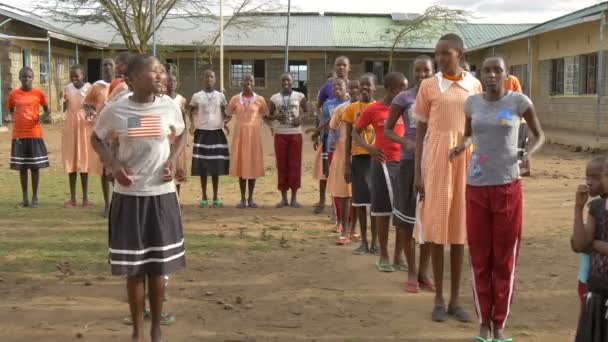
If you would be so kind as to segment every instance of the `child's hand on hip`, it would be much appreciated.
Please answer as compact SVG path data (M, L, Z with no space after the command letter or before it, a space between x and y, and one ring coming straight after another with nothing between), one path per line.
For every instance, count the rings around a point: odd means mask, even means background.
M587 202L589 197L589 186L585 185L579 185L576 192L576 200L575 204L576 208L583 208Z
M112 164L111 168L112 170L112 178L121 185L123 186L127 186L127 187L133 184L133 182L130 171L129 170L125 168L123 164L117 160L115 160Z

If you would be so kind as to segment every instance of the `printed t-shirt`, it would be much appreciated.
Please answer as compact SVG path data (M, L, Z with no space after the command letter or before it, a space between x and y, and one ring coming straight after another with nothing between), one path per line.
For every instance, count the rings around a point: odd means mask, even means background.
M400 162L400 157L401 145L393 142L387 139L384 134L384 129L385 123L389 116L390 108L381 102L375 102L375 103L368 105L361 114L356 124L356 129L361 130L370 125L372 125L376 135L375 146L379 148L383 153L387 162ZM395 131L398 135L403 136L405 130L402 118L399 118L395 126Z
M221 108L227 104L225 96L221 93L217 91L207 92L203 90L193 95L189 105L197 108L198 112L195 118L195 128L201 130L218 130L223 128L224 124L224 120Z
M402 108L401 117L405 126L405 137L412 141L416 141L416 127L417 123L416 116L414 112L416 94L416 90L410 89L399 94L394 98L392 104L396 105ZM405 150L407 149L401 148L401 160L413 160L415 156L415 152Z
M366 103L359 101L353 103L348 106L343 114L342 121L349 123L355 127L355 124L363 111L370 103ZM372 145L374 144L374 130L373 126L369 125L362 131L361 136L366 143ZM360 146L357 142L353 140L352 142L351 153L353 155L369 155L369 152L364 148Z
M40 90L35 88L29 91L25 91L21 89L16 89L11 91L8 98L8 105L9 109L14 109L13 119L14 123L12 134L12 139L42 138L42 129L40 123L40 107L48 105L45 94Z
M281 121L274 127L275 131L275 134L302 134L302 126L295 126L289 122L291 122L300 116L300 109L301 101L306 97L303 93L292 91L288 96L281 93L274 94L269 100L274 103L276 112L287 115L286 120Z
M473 95L466 100L464 111L466 116L471 118L473 144L475 148L471 157L467 180L467 184L474 186L487 186L508 184L519 179L518 152L518 133L522 115L529 109L532 104L529 98L524 94L512 92L508 92L504 97L494 102L485 101L482 94Z
M125 168L130 170L133 183L129 186L124 186L115 181L114 191L122 194L136 196L156 196L176 191L174 181L166 182L162 179L165 165L170 155L170 135L180 136L183 132L185 127L180 107L168 96L156 97L154 101L149 103L137 103L126 97L106 105L102 112L94 131L101 140L106 140L109 136L118 138L119 144L117 156L118 160L124 164Z

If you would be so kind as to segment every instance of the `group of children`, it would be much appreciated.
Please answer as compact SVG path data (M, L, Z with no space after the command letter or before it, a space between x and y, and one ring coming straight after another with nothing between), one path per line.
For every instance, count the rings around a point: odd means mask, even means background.
M461 37L448 33L437 42L434 60L424 55L413 62L415 80L411 90L402 72L391 72L383 77L384 96L375 101L376 77L368 73L355 81L349 80L350 63L347 57L336 58L336 75L322 87L317 107L321 112L313 139L317 153L315 176L320 182L320 199L314 212L324 211L326 186L333 200L340 246L361 239L353 254L378 254L377 268L380 272L408 271L404 289L412 293L428 290L436 293L431 318L440 323L452 317L464 323L471 320L459 301L464 247L468 242L473 274L473 289L480 328L476 341L506 342L504 325L509 314L522 229L522 194L520 177L518 137L522 118L526 121L535 141L526 153L532 154L542 146L544 137L531 101L523 94L507 90L507 63L503 57L486 57L479 73L482 83L462 68L464 47ZM264 122L273 128L280 200L276 207L299 207L297 192L301 185L302 139L302 114L310 111L305 95L292 90L291 74L281 76L282 89L268 101L254 92L254 76L243 76L241 93L228 100L215 89L215 74L209 69L203 75L203 89L189 101L176 93L177 81L171 66L164 66L153 56L124 54L103 62L104 79L92 85L85 83L81 67L70 68L70 83L65 90L66 113L62 153L65 170L69 175L71 197L65 206L76 207L76 180L79 173L83 189L83 206L91 205L86 194L89 174L101 175L109 221L109 261L113 274L126 276L134 341L142 341L145 298L149 297L152 341L161 341L162 310L167 275L185 267L185 249L177 184L185 180L188 159L192 162L192 175L201 177L201 207L222 207L218 192L220 175L238 176L241 195L237 208L257 208L254 196L256 178L264 176L262 129ZM577 251L591 256L582 264L589 268L585 301L576 342L605 341L608 334L606 319L608 234L605 223L605 199L592 201L588 221L583 224L582 213L588 195L604 194L599 177L608 178L601 159L588 166L588 185L578 188L572 246ZM32 88L33 71L25 67L20 73L22 87L9 94L9 106L15 117L10 167L21 172L24 206L37 206L38 169L49 166L39 120L48 118L48 106L43 92ZM450 245L451 297L447 307L443 296L444 246ZM191 160L187 155L186 115L191 119L193 139ZM388 246L391 217L396 229L394 254L391 262ZM33 193L31 203L27 194L28 170L31 170ZM211 204L207 195L207 177L212 178L213 194ZM226 138L230 133L226 125L235 119L231 146ZM107 183L114 181L114 194L109 202ZM416 243L420 244L420 259L416 265ZM371 218L371 234L367 233L368 214ZM434 278L427 273L431 259ZM358 220L361 235L354 232ZM41 105L45 114L39 115Z

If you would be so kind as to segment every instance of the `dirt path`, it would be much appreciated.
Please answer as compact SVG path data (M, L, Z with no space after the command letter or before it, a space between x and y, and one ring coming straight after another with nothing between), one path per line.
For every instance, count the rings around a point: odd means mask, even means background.
M430 321L432 293L408 294L401 289L406 273L380 274L374 268L375 259L369 256L357 257L351 255L352 246L337 247L329 217L312 215L311 206L317 199L316 187L310 176L312 151L306 146L305 176L301 200L305 207L301 209L273 209L277 199L271 139L266 137L267 175L259 184L257 202L263 206L258 210L239 210L231 208L238 198L236 181L226 178L222 185L226 208L217 210L196 208L197 182L191 179L183 194L189 269L171 278L168 310L176 314L178 322L164 331L168 341L468 341L476 332L476 325L455 323L437 324ZM574 189L582 179L585 161L589 156L548 145L533 163L534 177L525 180L525 229L517 281L517 291L508 330L517 341L572 341L579 308L576 292L577 256L570 252L569 241ZM0 258L0 332L2 341L126 341L130 330L120 322L127 312L123 279L109 276L109 269L99 259L89 260L50 255L50 260L60 264L59 270L35 271L24 257L23 248L29 248L32 256L40 252L26 243ZM0 186L0 204L6 217L0 218L0 238L6 247L21 234L32 234L31 242L60 241L72 242L73 234L83 231L82 254L90 243L99 255L103 255L105 225L92 211L75 214L59 207L62 202L62 186L52 187L51 182L64 182L58 160L58 129L47 129L47 140L55 167L45 174L42 185L59 193L48 195L40 210L49 217L36 218L37 213L6 209L19 198L15 183ZM474 313L467 265L462 291L465 308ZM9 137L3 134L0 138L0 157L3 169L7 169ZM1 182L16 182L16 175L2 170ZM99 202L98 182L92 181L93 199ZM27 224L38 220L51 222L58 217L59 224Z

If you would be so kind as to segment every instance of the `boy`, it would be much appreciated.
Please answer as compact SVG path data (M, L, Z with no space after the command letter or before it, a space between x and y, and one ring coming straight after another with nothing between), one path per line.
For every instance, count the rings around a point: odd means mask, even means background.
M377 254L378 250L376 238L376 228L372 219L371 232L372 236L371 247L368 242L367 233L367 216L368 209L371 205L370 181L371 159L369 152L356 141L352 142L352 134L353 126L361 114L369 104L374 103L375 80L373 75L364 75L360 80L360 96L361 100L353 103L348 106L343 116L343 120L345 124L345 141L346 156L352 155L352 162L350 158L345 158L345 178L346 182L352 184L352 198L353 216L359 219L361 235L361 245L352 252L356 255L363 255L368 253ZM368 126L360 136L366 144L370 145L374 144L374 132L372 126Z
M391 72L386 75L384 82L385 95L382 100L367 106L359 118L355 126L355 131L359 136L371 123L377 136L374 145L364 143L363 147L368 150L372 157L371 182L372 186L371 195L372 219L376 224L380 245L380 258L376 265L377 269L382 272L395 272L394 268L389 261L388 246L389 223L393 210L393 184L397 184L396 179L399 172L401 145L387 139L384 135L384 125L389 116L389 107L396 95L407 88L407 81L402 73L396 72ZM395 131L399 136L404 136L404 123L400 117L395 126Z
M289 206L296 208L301 207L297 201L297 192L301 185L302 135L301 119L300 112L308 113L308 103L306 97L303 93L292 91L293 78L290 73L286 73L281 76L282 91L270 97L269 106L269 119L278 121L278 125L274 127L274 143L277 167L278 179L278 188L281 193L281 201L277 204L276 208L283 208ZM291 190L291 201L288 203L287 194L287 190Z
M193 95L190 105L189 115L194 131L194 139L192 161L192 176L200 176L202 195L199 206L203 208L210 206L207 195L207 177L211 175L213 190L213 199L212 206L215 208L224 206L218 197L219 185L219 176L229 174L230 163L229 149L227 139L223 129L227 121L226 110L226 100L224 95L214 89L216 81L215 72L209 69L203 73L203 90Z

